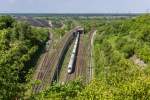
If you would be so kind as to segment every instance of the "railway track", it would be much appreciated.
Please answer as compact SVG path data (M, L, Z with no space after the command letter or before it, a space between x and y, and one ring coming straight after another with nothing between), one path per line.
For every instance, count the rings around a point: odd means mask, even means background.
M66 79L64 82L66 83L70 81L70 80L74 80L79 77L80 74L81 76L82 71L81 73L82 69L82 66L81 65L85 63L81 61L85 60L83 59L85 58L82 59L81 55L82 57L85 51L82 49L84 48L83 43L83 35L85 34L80 34L79 40L78 49L76 57L75 65L73 69L73 72L70 74L67 73L67 69L66 71L67 75L66 76L65 75ZM80 66L78 66L79 64L80 62Z
M42 89L46 83L45 77L46 78L48 72L51 72L52 64L54 61L55 56L53 53L53 56L52 54L50 58L46 57L45 58L47 59L48 63L44 63L44 66L43 64L44 67L41 67L41 69L38 75L37 80L39 80L43 82L39 85L35 86L34 91L36 93L38 93L41 89L42 91ZM48 60L49 60L49 61L48 62Z
M87 65L86 62L87 64L86 57L86 51L84 42L83 38L84 38L83 34L81 34L79 44L77 56L76 65L75 63L76 73L76 77L82 76L80 77L86 76L84 74L86 73L86 69Z
M94 29L90 32L89 31L89 36L88 43L89 45L88 46L89 54L88 52L89 57L89 61L90 59L89 64L89 68L87 70L88 73L87 74L88 79L87 82L90 82L93 78L94 74L93 76L94 72L93 67L93 52L92 54L93 45L94 37L97 31L98 30Z
M59 50L59 46L62 46L60 45L62 44L58 45L57 45L56 49L57 47L56 51L53 52L52 55L50 55L46 54L45 57L45 58L41 67L40 72L39 70L38 75L36 79L41 81L42 83L40 85L36 85L33 90L36 94L37 93L41 90L42 90L42 89L46 83L48 83L49 80L46 79L48 75L50 78L50 80L52 80L52 76L54 75L51 74L53 69L55 68L53 68L54 66L55 60L56 60L58 55L57 55L59 51L57 50Z
M92 60L92 46L93 36L95 35L93 35L96 31L97 30L92 30L92 31L88 33L89 35L88 34L88 39L85 43L84 38L84 34L81 34L80 37L78 48L78 50L76 58L75 69L73 73L69 74L67 74L66 78L65 83L71 80L73 80L79 77L80 77L85 80L86 84L87 83L91 80L93 75Z
M71 77L71 76L68 76L68 65L70 60L70 58L72 54L72 51L75 43L75 40L73 40L73 42L70 44L68 51L66 53L65 57L64 57L64 60L62 65L62 67L59 74L58 81L59 81L59 83L66 83L67 81L69 81L68 79L69 79L69 77ZM71 79L71 78L70 78ZM73 79L73 78L72 79Z
M36 80L40 80L41 82L40 84L36 85L33 86L33 91L34 93L38 93L40 91L44 88L54 80L56 76L56 71L59 67L59 65L61 62L61 60L65 51L66 50L69 43L69 40L70 42L73 38L73 32L76 32L78 29L78 27L74 29L67 33L60 41L60 42L57 43L56 48L50 56L48 52L46 53L43 61L40 67L39 69L38 67L37 74L38 72L37 77L35 77Z

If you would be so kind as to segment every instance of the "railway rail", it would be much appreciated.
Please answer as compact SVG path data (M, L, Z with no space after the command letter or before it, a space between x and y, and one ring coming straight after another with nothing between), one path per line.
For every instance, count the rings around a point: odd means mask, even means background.
M86 73L86 67L88 66L87 63L87 58L86 60L87 56L87 52L86 47L84 40L84 38L83 33L80 37L79 45L78 49L77 58L75 66L76 70L75 69L76 73L75 71L76 77L80 77L85 78L84 76L87 76L85 75Z
M60 41L60 42L57 43L56 48L51 55L47 52L45 55L44 59L39 69L38 67L37 70L38 68L37 73L38 73L35 78L36 80L40 80L41 82L40 84L36 85L33 86L33 92L36 93L37 93L47 86L48 84L52 84L50 83L54 81L52 80L55 80L56 75L57 71L60 66L61 60L65 51L66 50L69 43L73 38L73 33L81 29L81 27L76 27L76 28L67 33Z
M92 49L93 39L96 32L96 30L94 29L88 33L88 37L87 41L84 41L84 34L82 34L81 33L78 47L78 51L76 59L75 68L74 72L71 74L67 74L66 78L65 83L71 80L73 80L79 77L80 77L86 81L83 81L87 83L92 80L93 76L93 66L92 53ZM88 47L87 45L88 43Z
M87 73L88 71L87 76L88 77L89 77L87 81L89 82L93 79L94 75L93 76L94 72L93 65L94 67L93 60L93 50L92 52L93 48L94 37L97 31L98 30L94 29L90 32L89 31L89 35L88 44L89 44L88 48L89 54L88 53L89 57L89 61L90 59L89 63L89 67Z
M66 77L65 83L66 83L71 80L73 80L80 76L82 74L83 70L83 68L81 67L83 67L85 63L84 58L85 55L84 54L85 52L83 42L83 35L85 34L80 34L78 48L77 52L76 59L73 72L71 74L67 74ZM83 66L81 66L82 65L83 63ZM79 64L80 62L80 65Z

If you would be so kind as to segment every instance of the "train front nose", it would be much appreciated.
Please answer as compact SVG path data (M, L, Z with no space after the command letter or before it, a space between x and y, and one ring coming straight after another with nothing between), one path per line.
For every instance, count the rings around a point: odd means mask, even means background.
M68 73L70 74L72 72L71 68L68 68Z

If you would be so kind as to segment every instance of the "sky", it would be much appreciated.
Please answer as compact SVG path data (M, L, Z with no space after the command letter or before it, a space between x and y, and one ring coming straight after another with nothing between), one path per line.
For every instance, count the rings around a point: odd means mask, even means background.
M139 13L150 12L150 0L0 0L0 13Z

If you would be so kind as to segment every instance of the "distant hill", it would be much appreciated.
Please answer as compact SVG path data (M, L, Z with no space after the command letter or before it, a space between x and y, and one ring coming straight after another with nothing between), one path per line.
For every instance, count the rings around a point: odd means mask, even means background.
M43 27L50 27L49 24L50 23L46 20L42 19L35 19L34 17L24 16L15 16L15 18L16 20L25 21L32 25L32 26Z
M29 17L33 16L31 17L40 16L38 17L43 16L45 17L48 16L46 17L51 16L137 16L142 14L146 14L144 13L0 13L0 15L5 15L20 16L31 16Z

